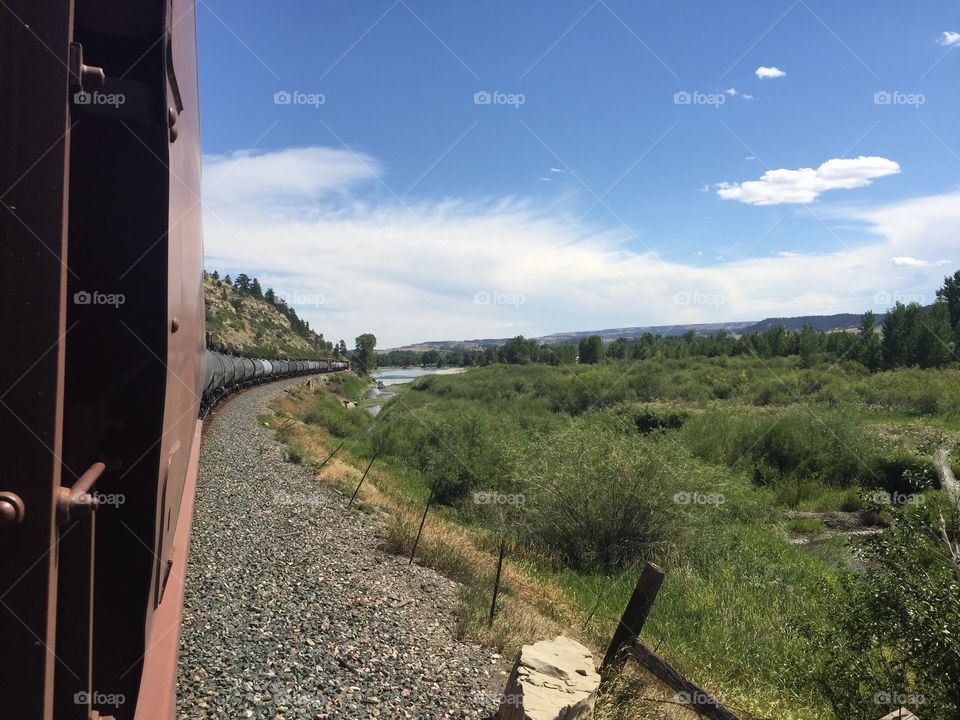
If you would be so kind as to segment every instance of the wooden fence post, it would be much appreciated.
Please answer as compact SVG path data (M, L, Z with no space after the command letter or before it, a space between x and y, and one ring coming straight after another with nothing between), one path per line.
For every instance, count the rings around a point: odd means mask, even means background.
M615 661L622 647L633 643L639 635L642 629L663 581L665 573L660 567L652 563L647 562L629 602L616 628L611 642L601 666L601 673L609 669Z
M416 550L418 546L428 512L434 496L434 490L431 486L430 494L422 517L418 532L414 543L412 549L410 557L409 564L412 565L414 560Z
M488 626L492 626L494 619L499 588L502 568L504 558L506 539L504 538L500 542L499 554L492 601L489 616Z
M363 482L373 463L376 458L375 454L370 461L362 476L360 481L357 486L348 504L347 509L351 507L363 483Z
M334 456L343 446L345 442L341 442L328 456L315 471L319 473L322 469Z

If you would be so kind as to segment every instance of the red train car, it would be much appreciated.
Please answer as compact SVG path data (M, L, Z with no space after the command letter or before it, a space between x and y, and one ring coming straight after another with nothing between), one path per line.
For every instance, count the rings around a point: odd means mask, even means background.
M21 720L172 718L180 606L198 448L197 416L202 384L203 320L199 129L194 6L190 0L6 0L0 8L0 95L5 101L0 143L0 336L3 346L0 374L0 437L5 461L0 480L0 567L0 715Z

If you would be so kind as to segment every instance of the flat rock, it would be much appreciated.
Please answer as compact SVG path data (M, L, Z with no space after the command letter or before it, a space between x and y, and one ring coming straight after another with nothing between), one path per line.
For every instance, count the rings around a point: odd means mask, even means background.
M497 718L501 720L574 720L588 716L593 707L600 678L594 667L593 654L588 648L564 636L559 636L551 641L542 641L522 647L506 685Z

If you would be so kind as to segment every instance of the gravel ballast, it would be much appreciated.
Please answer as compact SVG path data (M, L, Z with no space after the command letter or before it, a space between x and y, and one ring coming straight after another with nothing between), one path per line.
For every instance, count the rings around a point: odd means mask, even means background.
M376 549L382 515L344 511L348 498L315 480L310 469L284 461L285 449L257 420L273 398L303 378L254 387L228 401L206 424L203 441L184 605L178 679L178 718L268 718L272 720L316 720L322 718L400 718L489 717L496 709L496 688L503 682L493 650L456 641L451 633L458 585L432 571Z

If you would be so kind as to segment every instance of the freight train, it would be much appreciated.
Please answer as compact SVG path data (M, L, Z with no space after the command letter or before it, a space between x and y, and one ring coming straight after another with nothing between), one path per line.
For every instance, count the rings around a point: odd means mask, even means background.
M0 506L0 717L30 720L170 720L175 717L176 660L201 429L197 414L230 392L256 382L346 368L341 361L253 360L206 351L204 342L199 127L194 0L4 0L0 9L0 97L5 98L0 146L0 441L3 452Z
M272 360L238 357L207 350L204 359L203 400L201 406L201 416L205 415L207 410L226 395L237 389L258 383L267 382L287 377L312 373L335 372L349 369L348 361L335 360L331 357L319 360Z

